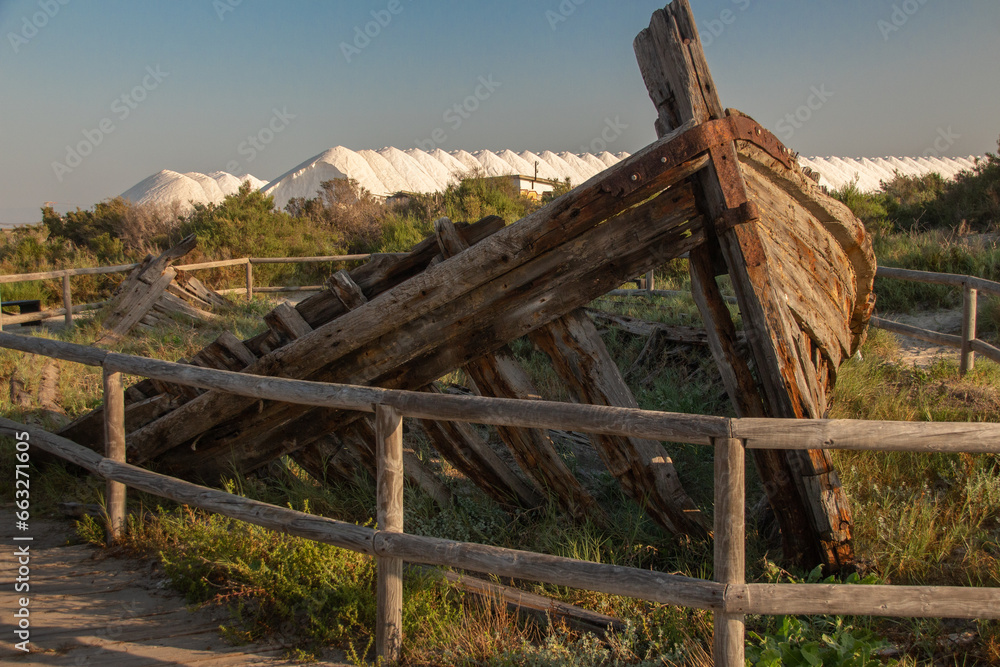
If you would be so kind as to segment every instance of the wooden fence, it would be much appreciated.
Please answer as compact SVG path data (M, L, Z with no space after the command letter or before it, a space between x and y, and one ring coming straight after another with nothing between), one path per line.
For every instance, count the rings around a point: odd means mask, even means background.
M878 267L877 277L896 279L931 284L938 284L961 288L963 292L963 310L962 331L960 336L932 331L876 317L871 320L872 325L901 335L936 344L960 349L960 374L964 375L974 368L975 354L979 353L1000 364L1000 349L977 338L977 317L978 295L980 291L996 296L1000 296L1000 283L970 276L909 270L889 267Z
M108 302L73 305L70 279L74 276L107 274L131 271L140 264L131 264L101 267L69 269L23 274L0 275L0 285L12 283L54 279L62 279L62 308L7 317L0 312L0 331L3 326L38 321L63 316L67 326L72 326L74 313L97 309L103 306ZM245 288L221 290L220 293L244 292L248 300L252 298L254 293L270 293L321 290L323 286L281 287L254 287L253 266L260 264L341 262L366 260L372 258L370 254L329 256L269 258L240 258L174 266L177 270L190 271L245 265Z
M977 309L979 291L1000 297L1000 283L971 276L911 270L888 267L878 267L876 277L950 286L963 289L963 309L962 330L960 335L941 333L873 316L870 322L872 326L904 336L931 343L960 349L960 374L964 375L974 368L975 354L978 353L1000 364L1000 348L977 338ZM609 292L608 296L643 296L647 295L669 297L691 294L689 292L668 290L655 290L651 276L645 276L645 286L638 289L616 290ZM726 297L727 302L736 303L736 298Z
M378 568L377 652L391 662L399 658L403 638L401 627L401 570L403 561L456 568L706 610L715 612L715 659L718 666L733 667L744 665L745 615L820 614L1000 619L1000 588L745 583L744 487L745 449L833 449L897 451L1000 453L1000 424L840 421L836 420L739 419L554 402L436 394L255 376L125 355L59 341L0 333L0 347L101 367L104 375L105 456L52 434L0 418L0 433L30 433L31 444L79 465L108 480L108 535L113 541L124 528L126 486L288 534L375 556ZM713 446L715 458L714 581L403 533L402 421L403 417L600 433ZM122 373L255 398L376 414L378 530L258 502L141 469L125 462Z

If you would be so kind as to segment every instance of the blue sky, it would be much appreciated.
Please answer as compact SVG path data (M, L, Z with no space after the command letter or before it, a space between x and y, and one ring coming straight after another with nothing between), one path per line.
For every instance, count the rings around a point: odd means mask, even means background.
M158 170L249 173L268 181L327 148L340 144L353 149L427 145L436 131L442 149L584 150L611 124L618 128L608 150L632 152L653 140L654 113L633 57L632 39L667 0L508 0L501 2L406 0L351 1L341 0L0 0L0 223L35 222L42 202L57 201L57 208L85 207L118 194ZM804 156L967 155L996 151L1000 125L1000 2L987 0L691 0L723 103L751 114ZM82 143L87 156L70 154Z

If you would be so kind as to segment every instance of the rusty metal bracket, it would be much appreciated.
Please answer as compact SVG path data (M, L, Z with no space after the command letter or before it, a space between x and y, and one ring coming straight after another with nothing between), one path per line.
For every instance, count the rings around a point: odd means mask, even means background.
M710 152L724 189L727 193L727 205L731 208L739 208L746 200L745 193L742 197L737 194L736 183L742 191L742 177L736 164L730 169L717 157L723 153L717 149L738 140L749 142L759 147L787 167L793 167L794 153L787 148L771 133L750 118L737 113L723 118L702 123L668 142L648 152L628 170L606 179L602 185L603 190L619 197L624 197L641 188L644 183L664 171L675 168L706 152ZM727 182L733 186L727 190Z

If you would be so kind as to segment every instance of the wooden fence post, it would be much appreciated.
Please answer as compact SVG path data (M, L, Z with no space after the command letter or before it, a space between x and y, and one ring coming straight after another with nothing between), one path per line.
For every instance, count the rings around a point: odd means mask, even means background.
M403 470L402 419L397 409L379 404L376 409L377 487L377 520L379 531L403 533ZM398 558L377 557L377 612L376 645L377 656L389 664L398 662L401 653L402 639L402 581L403 561Z
M66 311L65 316L65 327L73 327L72 299L71 294L70 276L65 274L62 278L62 294L64 307Z
M647 293L649 294L653 292L655 288L655 284L654 271L650 270L646 275L646 285L645 285Z
M715 580L720 583L741 585L745 583L745 460L744 441L737 439L716 439L713 444L715 448L714 463L715 512L714 519L714 564ZM716 612L714 622L714 662L719 667L743 667L745 663L744 651L745 633L744 614Z
M121 373L108 371L106 368L103 373L104 406L105 456L111 460L124 463L126 459L126 445L124 419L124 394ZM126 488L124 484L108 480L107 485L106 501L107 525L107 541L110 546L122 537L125 525L126 497Z
M253 265L250 259L248 258L245 266L246 268L246 296L248 302L253 299Z
M965 283L964 288L962 337L960 369L960 375L964 375L969 371L974 369L975 359L975 354L972 348L972 341L977 338L977 317L978 291Z

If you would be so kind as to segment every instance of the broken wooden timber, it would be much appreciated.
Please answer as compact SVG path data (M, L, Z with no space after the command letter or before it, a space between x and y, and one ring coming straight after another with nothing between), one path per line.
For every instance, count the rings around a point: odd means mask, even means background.
M540 430L511 427L497 427L498 433L523 471L570 515L581 520L589 516L602 520L606 518L593 497L575 477L556 449L548 433ZM507 345L498 350L478 357L464 367L477 394L500 398L528 399L540 398L527 373L523 370ZM462 241L450 220L443 218L435 223L436 236L444 258L449 258L467 250L469 246Z
M301 338L262 357L247 370L256 373L371 384L389 388L419 388L446 373L586 303L625 280L701 244L701 223L688 190L677 182L706 164L703 150L674 167L667 163L662 172L648 167L649 178L629 193L610 192L605 177L598 177L518 223L502 229L468 251L437 264ZM245 413L239 434L231 430L221 438L205 432L236 417L255 402L210 391L130 436L134 445L170 449L201 435L198 456L182 447L169 456L180 470L203 469L208 476L223 469L205 460L204 449L220 446L224 450L214 461L250 462L264 457L279 426L299 432L301 446L331 431L342 418L329 411L319 415L306 407L297 421L274 421L271 406ZM670 152L670 136L608 170L610 176L622 175L642 161ZM669 216L653 216L648 206L634 207L659 193L671 203ZM599 224L612 217L613 224Z
M590 434L591 441L608 469L625 491L659 524L672 533L706 537L709 532L702 514L683 488L669 455L660 443L634 437L629 438L602 434ZM533 342L550 357L556 372L580 403L638 408L638 404L604 345L592 321L579 309L530 334Z
M838 362L859 345L870 310L871 279L875 261L863 227L850 213L821 194L789 159L787 149L770 151L750 146L736 133L731 142L712 151L712 168L696 176L700 208L714 223L709 246L696 252L700 265L696 288L705 292L697 299L713 336L712 347L729 392L742 417L758 408L771 417L823 417ZM766 489L781 526L787 558L805 564L823 563L832 572L852 565L849 505L827 452L816 450L802 453L786 452L780 457L755 457ZM643 77L659 113L656 130L661 134L690 121L703 124L725 119L735 126L746 121L737 113L725 114L719 101L687 0L679 0L654 14L649 28L636 37L635 50ZM758 373L752 383L746 361L733 355L732 336L720 326L714 283L712 247L718 245L736 289ZM823 328L820 322L830 308L811 306L808 299L822 295L820 302L847 306L837 312L849 335ZM820 253L831 264L791 277L782 273L782 260L810 268ZM805 292L796 312L784 303L785 294ZM812 245L817 239L801 237L825 230L835 243ZM781 249L791 239L791 255ZM812 279L799 286L802 276Z
M542 505L542 498L529 484L521 480L511 468L505 464L480 436L471 425L460 422L421 420L421 424L432 445L443 458L495 500L502 504L531 508ZM432 383L424 389L433 394L441 391Z
M111 311L103 323L104 331L95 344L103 344L123 338L136 325L150 327L169 323L173 315L181 315L195 320L210 321L217 317L212 311L231 305L226 299L207 287L193 276L169 266L173 262L189 253L196 246L196 237L191 235L157 257L147 256L128 276L118 288L110 301Z

